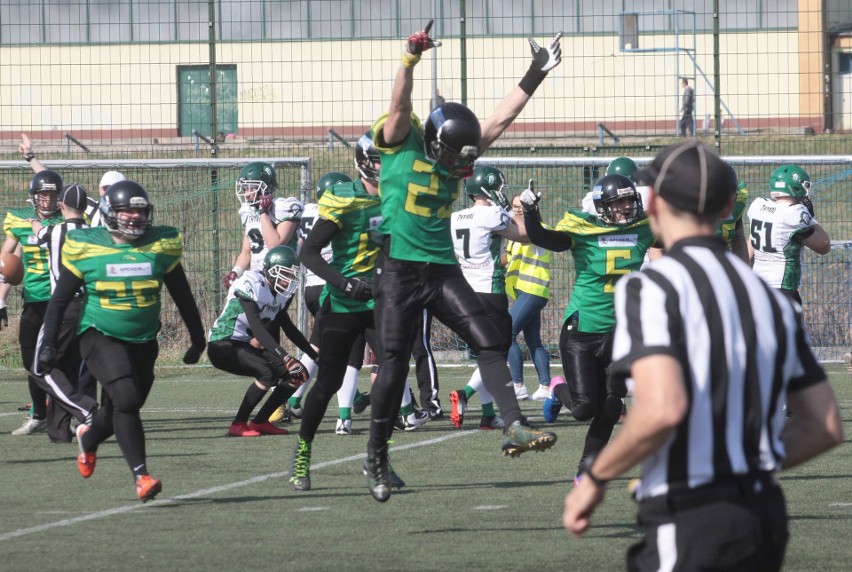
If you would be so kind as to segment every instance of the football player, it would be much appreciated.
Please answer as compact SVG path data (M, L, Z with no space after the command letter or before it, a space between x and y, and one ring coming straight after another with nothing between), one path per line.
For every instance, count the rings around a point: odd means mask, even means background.
M553 399L558 400L555 409L551 400L545 400L546 418L555 420L560 404L564 404L578 421L591 421L574 482L578 484L589 463L608 441L621 414L627 386L612 383L607 373L612 359L613 333L615 329L614 300L614 284L620 277L641 267L647 250L655 243L639 192L629 178L616 174L604 176L596 182L592 192L596 214L592 215L579 209L568 209L554 230L544 229L536 206L542 195L534 190L533 181L521 194L526 230L531 242L554 252L572 251L575 269L575 279L560 335L559 345L566 384L555 377L551 384Z
M502 336L500 348L507 360L511 340L512 324L508 309L508 300L505 288L505 271L500 259L503 238L522 243L528 242L525 232L516 224L508 210L508 202L505 192L507 187L503 172L493 166L478 166L464 183L465 192L473 202L472 207L451 214L451 233L456 256L463 275L479 299L495 329ZM504 420L495 414L491 395L484 386L480 369L476 368L464 389L450 391L451 408L450 419L455 427L461 428L469 397L478 390L482 407L481 429L504 429Z
M254 378L246 392L228 431L228 436L241 437L289 434L286 430L269 423L269 417L309 376L302 362L287 354L271 331L283 330L287 338L314 360L317 354L288 315L288 308L298 287L300 271L295 250L280 244L267 252L261 270L250 270L237 279L229 289L224 308L210 330L208 356L214 367L232 374ZM270 389L275 388L250 424L248 418Z
M528 450L545 450L555 444L556 434L529 429L511 387L511 379L501 347L503 337L495 331L478 298L460 272L450 236L449 219L451 206L458 195L460 180L471 173L474 160L489 148L518 115L549 71L561 62L560 34L545 48L530 40L534 60L524 78L497 106L492 116L481 124L472 110L458 103L444 103L431 111L423 128L412 105L413 72L424 51L440 45L428 36L432 21L423 30L409 36L394 83L389 110L374 123L371 133L382 162L380 179L382 222L377 232L382 235L382 247L377 264L374 293L380 368L371 394L372 420L365 468L368 487L373 497L382 503L390 498L387 445L405 384L418 315L428 306L437 318L459 334L477 354L478 365L507 425L503 453L514 456Z
M750 230L749 255L754 271L770 285L801 304L802 300L798 291L802 269L801 256L802 248L806 247L821 255L827 254L831 249L830 237L816 219L809 192L812 185L810 177L804 169L795 165L784 165L771 172L769 183L770 198L760 197L754 200L748 210Z
M100 204L103 226L69 231L62 249L62 271L47 309L38 366L43 370L55 368L57 337L65 310L81 287L87 292L78 328L80 355L102 386L102 402L90 425L80 424L76 432L80 451L77 460L78 471L86 479L94 472L98 446L114 434L135 480L137 496L144 502L153 499L162 489L161 481L150 476L147 466L144 433L140 412L153 385L155 364L159 351L157 335L160 330L161 290L165 284L189 331L191 345L183 359L185 363L197 363L205 346L204 331L199 312L181 262L183 242L180 232L171 226L153 226L153 206L145 189L136 181L124 180L110 186Z
M48 251L44 245L40 245L33 230L32 220L38 220L45 226L63 223L60 211L59 195L63 188L63 179L55 171L45 170L34 175L30 181L29 196L30 206L9 209L3 221L3 230L6 237L0 254L20 252L25 271L22 287L23 306L21 311L18 337L23 364L30 368L35 360L37 339L51 295L51 280L48 265ZM11 435L22 436L46 429L47 408L46 404L47 394L38 384L34 377L28 374L27 378L31 404L30 414L19 428L13 431ZM0 327L8 326L7 299L11 286L0 277Z

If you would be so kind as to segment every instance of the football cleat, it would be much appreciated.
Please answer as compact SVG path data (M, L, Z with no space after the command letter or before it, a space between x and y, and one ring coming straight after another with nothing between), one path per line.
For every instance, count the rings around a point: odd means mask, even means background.
M301 407L296 407L294 408L291 406L290 410L292 418L298 419L302 419L304 413L304 409Z
M542 410L545 422L550 423L555 423L557 420L562 407L562 402L554 395L545 399L542 408Z
M502 448L503 454L511 457L515 457L527 451L543 451L550 448L556 443L557 437L553 432L537 430L523 424L518 420L509 425L505 432L504 442Z
M36 432L45 431L47 428L47 419L36 419L30 416L26 416L23 424L17 429L11 432L11 435L18 436L29 435Z
M82 424L77 427L75 432L77 439L79 451L77 458L77 465L78 471L83 478L89 478L94 472L96 464L96 453L84 451L82 443L82 436L90 429L89 425Z
M415 430L422 425L427 422L430 418L427 412L420 410L415 410L410 414L403 417L403 425L405 431L411 431Z
M535 401L542 401L548 398L551 394L550 387L546 385L539 385L538 389L532 395L531 399Z
M289 408L286 402L280 406L271 414L269 418L269 422L274 423L288 423L291 421L291 417Z
M391 497L391 485L389 477L387 449L386 447L377 452L368 450L364 466L364 473L366 476L368 489L375 500L382 502L386 502Z
M352 419L338 419L336 425L335 433L338 435L352 435Z
M395 488L400 489L405 486L405 482L395 471L389 461L388 464L388 477L391 489ZM363 474L368 477L368 473L366 467L363 470Z
M136 480L136 491L140 500L144 503L155 498L155 496L162 491L162 482L148 475L141 475Z
M228 436L235 437L253 437L260 436L262 433L250 428L248 423L244 422L232 422L228 431Z
M293 489L297 491L307 491L311 489L310 472L311 448L312 443L304 440L300 437L293 452L292 456L289 481Z
M848 352L844 354L843 359L847 369L848 374L852 376L852 352Z
M366 408L370 406L371 402L370 393L362 394L358 393L353 401L352 410L354 414L360 414L364 412Z
M495 415L493 416L484 416L481 418L479 426L480 430L488 430L503 429L505 428L505 424L503 420L500 416Z
M520 401L529 399L529 394L527 388L522 384L514 384L515 395L517 400Z
M464 417L467 407L467 398L464 390L455 390L450 392L450 398L451 406L450 419L454 427L461 429L463 423Z
M288 435L289 431L285 429L277 427L270 422L258 423L253 421L248 424L248 429L256 432L261 435Z

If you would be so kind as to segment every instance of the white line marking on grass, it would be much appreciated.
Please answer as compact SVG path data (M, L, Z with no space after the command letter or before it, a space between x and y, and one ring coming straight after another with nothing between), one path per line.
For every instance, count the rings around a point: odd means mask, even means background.
M298 512L316 512L329 510L330 507L305 507L298 509Z
M505 508L509 505L484 505L475 507L474 506L474 510L500 510Z
M181 501L207 496L277 478L289 477L289 471L256 476L252 478L176 496L169 499L157 500L152 501L147 504L137 503L62 520L0 534L0 542L56 528L75 525L80 523L138 510L150 506L157 506L169 504L177 504ZM444 436L391 448L390 452L399 451L431 445L479 432L478 429L450 433ZM363 453L312 465L312 469L317 470L327 467L359 460L366 458L366 453Z
M852 503L830 503L829 506L832 507L848 507L852 506Z

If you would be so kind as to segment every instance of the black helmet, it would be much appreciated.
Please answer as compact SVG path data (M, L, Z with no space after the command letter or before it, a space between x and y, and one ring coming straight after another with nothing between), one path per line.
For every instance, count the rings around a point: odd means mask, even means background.
M473 164L479 155L479 147L481 140L481 128L478 118L470 109L460 103L444 103L431 111L424 127L424 140L426 154L452 174L461 178L467 176L471 173Z
M644 217L642 200L633 183L628 177L618 174L611 174L603 177L597 181L592 191L592 197L597 214L601 221L608 225L629 225ZM625 219L620 221L613 207L613 203L626 198L631 199L631 204L629 208L620 208L619 212Z
M60 210L59 195L64 188L63 179L57 172L49 170L44 170L35 174L31 179L29 191L33 205L41 216L48 217L55 215ZM46 193L50 194L52 198L47 207L41 207L38 197L42 193Z
M380 162L381 158L379 153L374 144L369 132L363 134L356 144L355 151L355 162L356 168L362 177L366 180L373 183L378 183L380 170L373 165Z
M153 207L146 191L139 183L131 180L124 180L111 185L100 200L99 208L106 227L112 233L119 234L126 238L134 240L142 236L151 228ZM118 213L130 209L143 209L146 214L145 220L123 222L119 220Z

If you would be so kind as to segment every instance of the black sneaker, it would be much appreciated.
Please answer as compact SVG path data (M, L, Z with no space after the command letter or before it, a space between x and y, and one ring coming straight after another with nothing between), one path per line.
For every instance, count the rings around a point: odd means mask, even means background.
M364 474L366 475L368 488L374 499L380 502L386 502L391 497L391 485L389 475L388 465L387 448L385 447L378 451L373 451L368 449L367 457L364 464Z
M533 429L521 423L521 421L515 421L506 428L502 450L505 455L515 457L527 451L543 451L553 446L557 439L557 435L551 432Z
M443 419L445 418L445 414L443 410L441 409L437 409L439 410L428 410L427 412L429 416L430 420L436 420Z
M366 408L370 406L371 402L371 398L369 393L357 395L353 402L352 409L353 413L360 414L364 412Z
M399 476L395 471L389 461L388 464L388 475L391 488L400 489L405 486L405 482Z
M312 443L304 440L299 436L292 455L289 481L293 489L297 491L307 491L311 489L310 472L311 448Z

